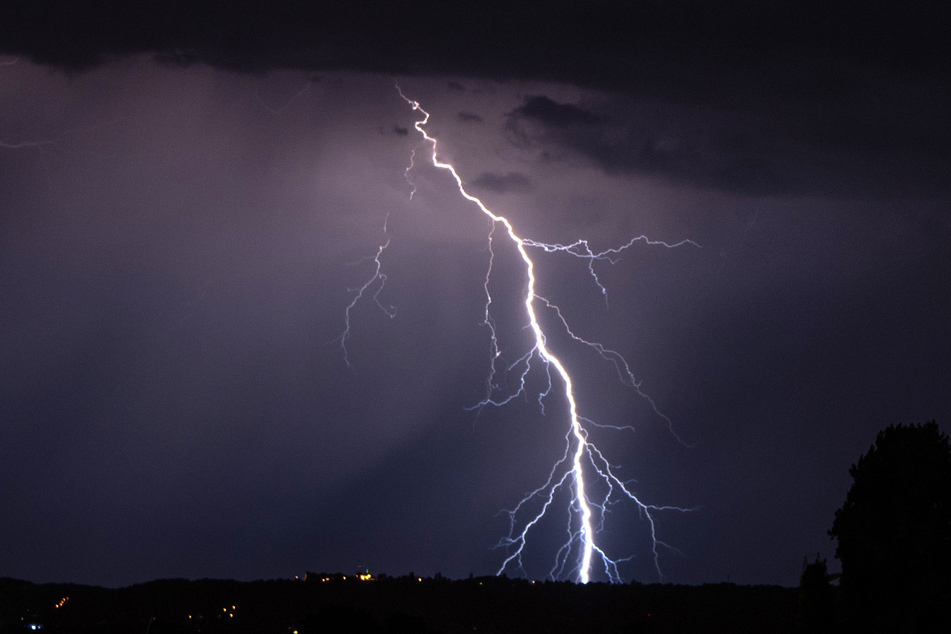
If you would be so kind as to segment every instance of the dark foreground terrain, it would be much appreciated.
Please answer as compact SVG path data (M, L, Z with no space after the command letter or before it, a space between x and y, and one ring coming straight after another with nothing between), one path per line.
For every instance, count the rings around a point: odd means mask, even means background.
M115 589L69 584L38 584L12 579L0 579L0 632L113 633L203 633L308 634L316 632L607 632L751 632L762 633L795 631L797 589L771 586L706 585L702 586L577 584L562 582L539 582L491 577L455 581L442 578L390 577L363 579L352 576L307 573L306 579L241 582L226 580L162 580Z

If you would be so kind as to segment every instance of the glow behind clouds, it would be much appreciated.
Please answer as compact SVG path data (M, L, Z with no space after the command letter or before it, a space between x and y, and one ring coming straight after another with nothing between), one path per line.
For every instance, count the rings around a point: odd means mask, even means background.
M571 490L568 518L568 539L557 552L549 576L556 579L567 572L585 584L591 579L592 556L597 552L608 580L622 582L615 560L597 545L596 534L604 525L608 506L617 503L616 496L623 496L638 506L651 527L651 548L658 574L662 576L657 547L664 544L658 541L651 511L684 509L643 504L613 473L610 464L590 441L582 421L595 425L579 415L571 378L563 363L548 349L546 336L535 313L535 301L557 312L561 323L573 339L599 352L606 360L615 363L620 375L622 365L633 387L644 397L625 360L614 351L607 350L600 344L588 342L573 334L557 308L536 294L534 264L527 252L527 247L538 248L548 253L562 252L586 261L593 281L605 296L607 292L598 280L593 264L598 261L613 262L638 239L650 243L642 237L601 253L594 253L584 240L567 245L539 243L519 237L508 219L489 210L482 201L465 190L462 179L453 166L437 159L437 141L424 129L431 115L399 91L407 103L424 115L413 126L432 147L431 154L433 165L450 173L456 182L460 195L476 205L493 222L488 238L490 256L484 289L486 298L485 325L491 333L491 368L487 383L488 394L478 407L503 405L526 391L526 377L532 369L532 359L538 355L549 381L537 397L543 412L544 402L553 389L550 367L554 367L563 385L568 408L568 430L564 455L555 464L545 484L531 492L506 514L510 517L509 533L501 543L509 553L497 574L502 574L511 563L516 571L527 574L521 557L531 531L546 513L558 512L550 508L559 489L565 487ZM499 367L502 354L491 308L493 299L489 289L494 261L493 238L498 224L503 225L523 264L527 281L524 303L528 325L534 336L534 344L528 353L507 368ZM520 373L518 389L498 400L493 396L497 389L495 374L500 371ZM600 500L585 484L585 473L590 468L592 476L606 484L607 493ZM537 504L536 497L541 501L540 511L527 511L528 519L522 519L522 508ZM373 260L378 266L382 247ZM370 282L380 276L378 267ZM592 506L598 511L596 518Z
M69 77L22 60L0 67L0 142L0 161L0 495L9 521L0 526L0 576L119 585L163 577L287 577L307 569L467 576L497 572L508 517L495 515L539 485L564 448L568 407L553 397L542 415L534 397L475 412L465 410L485 397L487 332L484 326L487 217L458 195L444 170L418 164L412 201L404 175L418 117L393 90L390 76L278 72L253 77L198 66L171 70L139 57ZM597 263L597 276L609 293L608 306L584 263L564 253L529 252L536 264L536 294L558 306L575 333L617 350L693 449L683 448L637 393L620 385L615 367L565 334L554 311L534 303L550 351L570 370L579 413L596 422L635 426L635 433L589 427L589 439L609 454L620 479L656 501L699 508L696 513L655 515L659 533L683 555L661 552L664 571L671 582L797 583L803 555L832 554L825 532L848 487L848 467L887 423L948 418L948 230L945 198L915 198L899 189L894 199L708 188L689 179L697 163L674 164L668 173L644 172L631 149L640 138L596 127L556 129L535 118L514 137L509 122L526 123L525 100L538 95L612 119L615 131L659 128L686 147L768 155L782 145L717 144L739 126L726 108L704 121L697 111L651 102L652 119L617 95L544 84L413 77L399 83L434 115L426 131L440 140L440 160L454 164L469 191L510 219L520 235L563 245L585 236L595 253L643 234L671 243L690 236L704 249L634 246L615 266ZM649 536L635 509L615 505L597 544L618 557L624 579L656 580ZM350 372L334 344L351 288L365 280L387 216L386 286L380 301L398 310L395 320L368 309L354 312ZM492 291L498 323L518 324L523 315L525 280L516 249L497 249ZM544 576L567 528L563 509L554 531L540 525L524 567ZM820 147L834 174L848 172L848 155ZM584 145L582 131L619 144ZM692 144L689 130L703 130L709 143Z

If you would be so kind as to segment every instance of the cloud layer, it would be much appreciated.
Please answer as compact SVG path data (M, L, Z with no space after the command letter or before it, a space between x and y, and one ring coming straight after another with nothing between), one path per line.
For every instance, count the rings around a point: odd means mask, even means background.
M756 194L904 195L932 196L951 187L951 125L944 113L951 111L951 54L943 14L928 3L761 3L746 1L716 7L704 2L549 3L544 10L498 2L282 2L251 1L233 6L177 1L139 7L117 2L66 3L15 2L5 10L0 51L76 72L131 54L148 53L172 65L201 64L255 74L275 69L354 70L397 75L445 75L560 82L605 91L618 97L615 106L596 111L538 96L528 97L512 118L537 122L544 128L531 140L551 143L588 158L606 170L655 174L705 187ZM650 108L682 109L665 123L653 119ZM598 126L581 134L578 126Z

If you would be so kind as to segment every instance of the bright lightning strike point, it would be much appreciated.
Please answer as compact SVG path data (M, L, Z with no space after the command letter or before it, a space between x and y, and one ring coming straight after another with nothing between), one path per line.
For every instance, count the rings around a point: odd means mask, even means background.
M544 413L544 400L550 396L557 379L563 387L568 416L564 454L553 466L544 484L525 495L514 508L505 512L509 519L509 532L498 545L510 551L496 574L501 574L511 567L525 573L522 560L530 535L555 502L556 495L563 490L570 494L566 539L557 553L549 574L553 579L569 573L582 583L590 581L596 562L603 570L603 574L612 582L621 582L618 564L627 560L611 558L597 541L597 534L603 526L608 506L625 499L634 504L648 523L652 541L651 550L658 575L663 578L659 563L659 547L669 547L657 538L654 513L673 509L684 513L692 509L646 504L616 476L610 464L590 439L585 424L597 427L621 427L596 424L579 414L572 379L565 365L548 347L546 336L536 313L536 306L553 312L571 339L595 350L602 358L613 363L621 380L631 386L673 430L671 421L641 389L628 364L620 354L597 343L588 341L573 333L557 306L536 294L535 264L528 252L529 247L549 253L562 253L588 261L588 271L607 302L607 291L595 273L594 262L605 260L612 263L636 243L671 248L697 244L689 240L671 244L640 236L617 248L594 252L587 240L578 240L570 244L550 244L520 237L508 219L491 211L480 199L466 192L462 179L451 164L440 161L437 152L437 140L425 131L430 115L418 102L407 97L397 86L399 94L411 108L423 116L415 122L414 128L430 146L433 166L450 174L455 181L460 195L475 205L492 223L487 237L489 257L484 287L486 302L483 324L489 329L491 344L491 361L485 398L472 409L504 405L527 390L526 379L533 367L532 360L537 358L544 367L548 382L537 398ZM527 281L523 299L526 328L532 332L533 343L529 351L505 369L511 372L518 368L519 386L513 393L498 395L494 379L501 354L492 313L493 298L489 289L494 263L493 241L499 225L520 256ZM380 257L388 244L388 239L371 258L376 265L374 274L363 286L353 290L356 294L346 310L347 327L339 339L346 355L350 312L370 287L379 282L374 298L391 318L394 313L382 306L376 296L386 277L381 272ZM411 196L417 191L409 177L417 159L415 148L405 174L412 187ZM597 494L589 481L600 482ZM533 503L541 509L529 510Z

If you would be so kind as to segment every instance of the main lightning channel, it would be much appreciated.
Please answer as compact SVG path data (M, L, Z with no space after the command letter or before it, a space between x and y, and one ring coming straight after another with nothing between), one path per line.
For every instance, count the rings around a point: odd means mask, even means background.
M591 523L592 512L586 498L582 462L587 441L579 419L571 379L563 364L547 347L545 337L534 310L535 288L534 263L525 250L526 242L516 234L514 228L507 218L495 214L485 206L481 200L466 191L461 178L452 165L439 161L437 154L437 140L429 135L424 128L430 116L417 102L408 98L400 90L400 95L415 110L422 114L423 118L415 123L415 128L432 146L432 160L435 167L449 172L455 180L461 195L478 206L481 211L495 223L502 223L525 265L528 282L524 304L535 342L534 349L544 361L554 367L564 383L571 423L570 430L576 441L576 446L572 460L572 472L575 494L574 504L581 510L581 526L579 535L583 548L580 569L580 579L584 584L589 581L590 562L595 548Z
M553 502L557 491L566 486L571 493L571 512L580 516L580 523L575 524L569 515L568 540L557 553L550 575L554 577L564 572L572 551L580 544L580 559L572 571L580 582L586 583L591 579L593 559L599 558L610 581L619 582L618 561L611 559L595 541L595 509L600 529L614 496L623 496L635 504L649 524L655 568L661 577L658 547L667 545L657 539L653 511L671 510L688 511L692 509L667 506L656 506L644 503L614 474L609 463L589 439L583 423L595 424L579 415L571 377L563 363L547 346L546 337L535 311L536 299L546 308L555 310L570 337L596 350L601 356L614 364L622 381L630 383L635 389L671 427L671 422L640 388L623 357L618 353L577 336L571 331L558 308L536 293L534 264L525 247L539 248L549 253L560 252L588 260L590 273L607 301L607 293L594 272L594 260L614 260L621 252L639 241L671 248L686 244L697 245L688 239L674 244L649 240L643 235L618 248L595 252L584 239L568 245L543 243L520 237L508 219L491 211L480 199L468 193L453 165L440 161L437 152L437 139L429 135L425 128L431 116L418 102L407 97L397 86L400 95L412 109L423 115L413 126L432 147L431 158L434 166L451 174L462 197L475 204L492 223L489 239L490 260L485 282L486 312L484 323L491 331L493 360L487 385L489 394L476 407L505 404L516 395L510 395L502 401L492 399L492 379L500 353L494 325L490 317L491 295L488 288L493 262L492 240L497 226L501 224L524 263L527 280L524 302L525 312L535 341L532 350L515 363L524 363L518 393L524 392L531 359L536 353L549 370L549 387L539 395L539 404L550 393L552 384L550 368L554 368L564 387L570 420L564 455L554 466L545 484L525 496L514 509L508 511L511 531L499 544L512 550L496 574L501 574L511 565L524 572L522 557L530 530L537 525ZM596 500L589 493L585 478L585 465L607 486L608 492ZM516 522L518 513L535 498L543 499L541 508L519 531ZM562 464L569 467L559 478L558 472Z

